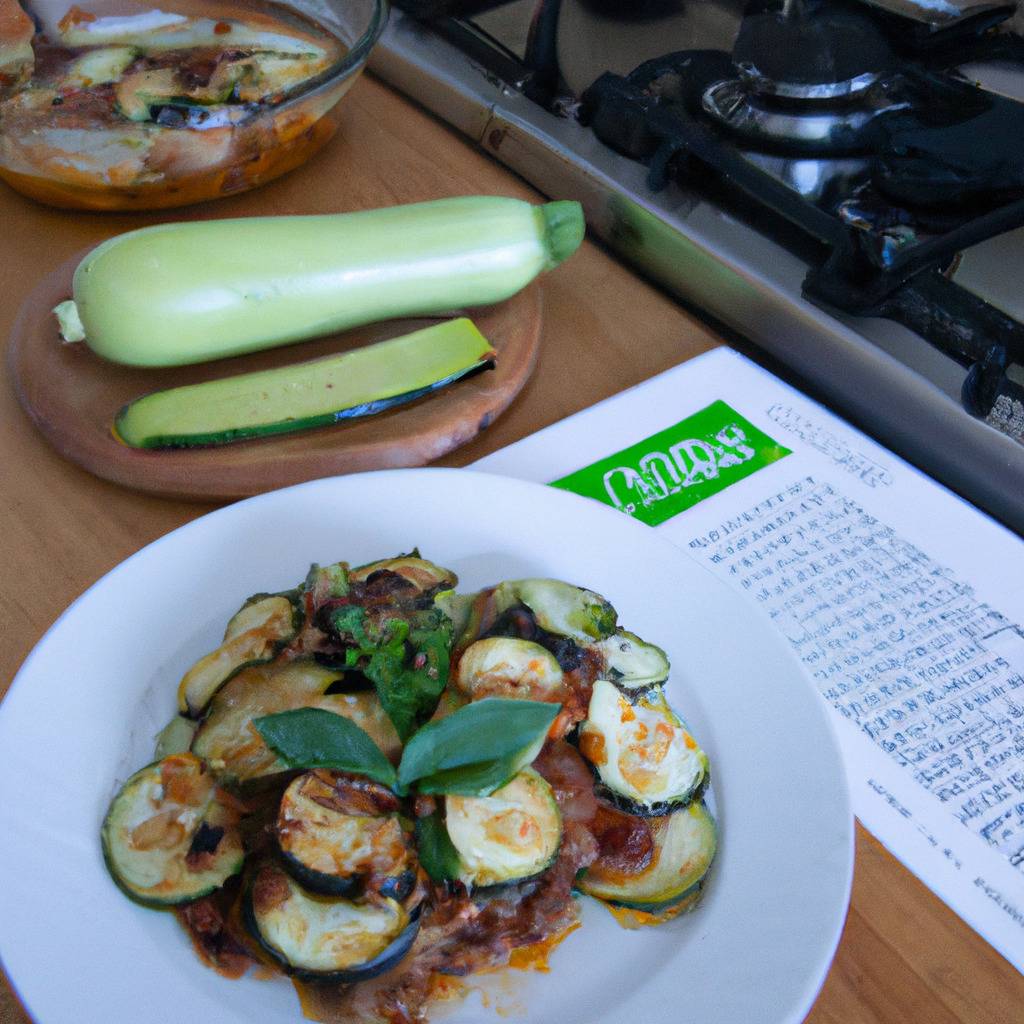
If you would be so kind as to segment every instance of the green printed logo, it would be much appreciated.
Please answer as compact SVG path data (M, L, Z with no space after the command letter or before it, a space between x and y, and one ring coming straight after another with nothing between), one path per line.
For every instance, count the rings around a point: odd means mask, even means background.
M654 527L791 453L720 400L697 413L639 443L555 481L550 485L601 501Z

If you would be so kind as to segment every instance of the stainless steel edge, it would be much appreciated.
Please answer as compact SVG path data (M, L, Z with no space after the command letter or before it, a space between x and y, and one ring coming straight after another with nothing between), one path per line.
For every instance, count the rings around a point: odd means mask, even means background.
M887 446L1020 533L1024 533L1024 447L964 411L955 397L956 367L944 364L922 340L896 325L880 321L839 319L802 299L800 291L807 266L783 248L694 195L674 185L654 195L646 186L646 168L611 151L575 121L552 116L512 89L492 79L452 45L397 11L370 64L373 71L464 133L548 196L578 199L585 208L588 226L620 255L677 296L703 310L785 364L815 388L821 398ZM923 361L933 380L906 362Z

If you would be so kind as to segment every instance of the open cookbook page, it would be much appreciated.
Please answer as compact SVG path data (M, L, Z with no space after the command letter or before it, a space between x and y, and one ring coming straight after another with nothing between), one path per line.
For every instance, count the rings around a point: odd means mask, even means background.
M856 815L869 830L1017 968L1024 972L1024 541L803 395L734 351L718 348L476 462L477 469L553 484L606 503L658 530L761 611L787 640L811 684L829 706L845 760ZM788 680L751 678L750 688L775 687L784 701Z

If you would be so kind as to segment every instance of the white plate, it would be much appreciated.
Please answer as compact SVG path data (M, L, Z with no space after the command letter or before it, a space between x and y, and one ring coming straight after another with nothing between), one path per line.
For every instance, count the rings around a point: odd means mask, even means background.
M432 1014L449 1022L556 1021L561 1024L797 1022L806 1014L828 969L845 917L852 872L852 820L840 758L820 700L766 622L699 566L647 528L600 505L557 490L462 469L382 472L322 480L252 498L196 520L138 552L98 582L67 610L26 660L0 710L0 957L21 997L40 1024L228 1022L295 1022L301 1018L295 994L286 980L226 980L201 966L172 915L139 908L121 895L105 872L97 833L116 784L151 758L154 733L173 715L177 680L192 660L215 645L227 619L247 594L293 586L312 562L364 562L413 548L458 572L464 590L519 576L557 576L601 592L613 602L625 627L666 648L674 665L668 693L703 742L711 761L721 846L705 898L696 912L657 928L625 932L601 905L584 900L584 924L553 953L550 974L505 972L480 984L491 989L487 1010L478 994Z

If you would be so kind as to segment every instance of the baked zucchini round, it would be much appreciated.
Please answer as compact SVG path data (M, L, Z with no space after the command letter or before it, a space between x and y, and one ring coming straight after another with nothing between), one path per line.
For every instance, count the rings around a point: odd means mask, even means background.
M410 950L419 926L419 910L411 914L400 902L392 899L355 900L317 895L306 890L275 861L266 861L256 869L245 894L244 915L248 927L266 951L288 971L303 977L351 983L369 979L395 966Z
M624 871L598 858L577 882L577 887L586 894L617 905L654 913L666 910L695 894L705 877L715 854L717 840L714 822L703 803L692 803L688 807L666 816L650 820L654 838L654 850L647 867L637 872Z
M279 807L275 831L285 868L311 891L347 897L369 891L401 901L413 890L416 878L416 863L410 836L399 819L400 801L387 787L362 777L318 768L297 777L286 788Z
M547 632L583 643L604 639L615 631L617 612L604 597L591 591L562 581L550 579L524 579L500 583L495 589L496 609L501 612L520 604L526 606L532 613L538 626Z
M487 797L446 796L446 829L460 861L459 879L469 887L485 887L521 881L540 873L553 863L560 847L562 832L561 814L552 788L535 770L527 768L519 772L510 782Z
M113 799L100 832L106 865L117 885L134 900L147 905L161 907L191 902L219 888L228 878L240 871L245 857L235 811L221 801L214 779L199 759L188 753L171 755L140 770L129 779Z
M219 779L228 784L241 784L260 777L281 772L283 767L252 725L254 719L292 709L311 707L330 711L350 719L367 732L387 756L397 759L401 743L375 692L335 693L330 690L342 673L317 664L313 658L297 658L290 661L248 667L233 677L214 697L192 744L192 751L208 763Z
M709 772L707 758L690 733L672 711L661 687L654 687L628 696L607 680L598 680L594 685L586 720L579 729L579 749L593 766L598 778L597 792L630 813L651 816L662 815L697 798L706 784Z
M601 677L611 682L624 691L637 692L665 682L669 676L670 666L666 653L657 646L647 643L634 634L624 630L592 645L592 649L599 653L603 661Z
M555 656L541 645L524 639L493 636L475 642L466 649L459 661L455 682L460 690L473 699L491 696L541 700L557 700L563 685L563 672Z
M217 691L234 675L246 666L271 660L281 648L295 637L302 623L302 613L293 593L273 595L257 595L249 599L227 624L222 644L194 664L183 676L178 689L179 711L194 718L199 717Z

